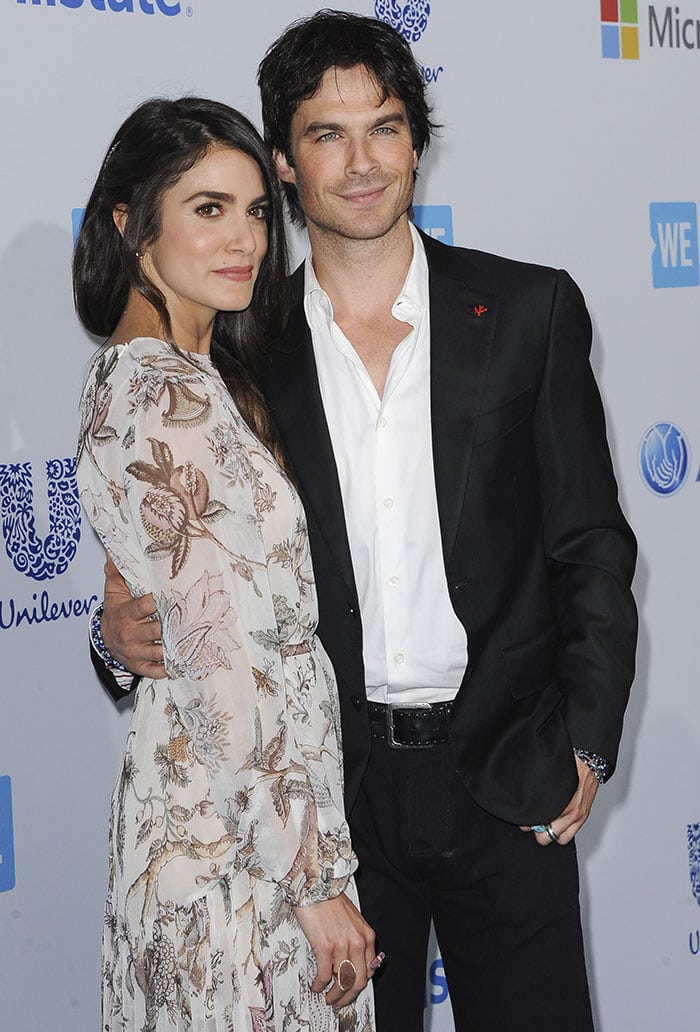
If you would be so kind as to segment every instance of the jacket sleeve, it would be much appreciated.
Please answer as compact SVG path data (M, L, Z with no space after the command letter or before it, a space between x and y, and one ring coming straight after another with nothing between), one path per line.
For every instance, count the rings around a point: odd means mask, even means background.
M565 272L558 272L552 306L545 369L535 415L535 437L540 475L544 538L552 603L560 637L556 675L564 700L564 716L573 744L606 759L609 777L615 767L625 708L634 674L637 616L631 586L636 557L636 542L620 508L608 445L602 404L590 364L591 324L580 290Z

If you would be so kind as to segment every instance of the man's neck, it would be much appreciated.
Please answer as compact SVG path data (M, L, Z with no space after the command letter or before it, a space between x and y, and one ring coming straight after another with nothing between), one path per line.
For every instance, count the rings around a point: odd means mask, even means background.
M335 313L342 318L343 313L382 312L388 314L405 280L413 255L413 242L407 218L405 214L388 233L377 239L349 239L321 232L314 226L309 225L309 235L314 271L320 285L329 296Z
M410 331L409 325L396 319L392 313L394 303L406 279L413 255L413 240L406 215L388 233L377 239L365 240L350 240L319 233L317 227L308 227L315 273L321 287L327 292L333 306L334 319L364 364L378 394L382 397L393 353Z

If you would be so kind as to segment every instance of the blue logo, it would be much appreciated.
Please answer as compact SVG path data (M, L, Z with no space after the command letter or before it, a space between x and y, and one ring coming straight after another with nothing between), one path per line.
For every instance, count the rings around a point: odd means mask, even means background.
M687 826L687 837L691 888L695 899L700 907L700 823L695 823Z
M650 203L650 227L654 248L652 255L652 266L653 286L657 288L698 286L700 282L698 259L698 236L696 204L692 202Z
M107 11L117 13L125 12L130 13L139 12L149 15L154 15L157 11L166 16L170 17L181 14L181 5L178 0L172 4L166 0L17 0L18 4L32 6L54 7L58 6L73 9L78 9L86 5L97 11L103 12ZM187 8L187 13L191 15L191 8Z
M439 956L430 966L428 977L429 984L424 999L424 1007L427 1007L429 1003L433 1005L438 1005L443 1003L447 1000L449 995L447 981L445 974L443 961Z
M430 3L426 0L381 0L375 0L374 10L376 18L391 25L410 43L414 43L418 41L426 30L430 13Z
M672 495L682 486L687 476L689 464L689 450L683 433L676 425L666 422L658 422L647 430L642 440L639 457L641 473L647 485L654 493L664 496Z
M85 212L85 208L74 208L71 212L71 218L73 241L73 245L75 248L82 224Z
M10 776L0 776L0 892L9 891L15 887L15 868L11 784Z
M414 205L413 210L413 220L415 225L428 235L450 245L454 244L452 216L452 208L448 205Z
M49 532L43 540L37 534L35 524L33 484L31 463L0 464L0 513L6 553L18 572L39 581L55 578L63 573L75 556L80 538L81 514L76 475L76 458L50 459L46 464L48 499Z

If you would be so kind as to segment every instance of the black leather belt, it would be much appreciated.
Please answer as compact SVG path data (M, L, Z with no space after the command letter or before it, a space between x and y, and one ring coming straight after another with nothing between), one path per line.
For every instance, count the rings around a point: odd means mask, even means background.
M372 738L386 741L392 748L425 748L449 742L449 721L452 705L451 701L432 704L428 703L411 705L368 703L368 711Z

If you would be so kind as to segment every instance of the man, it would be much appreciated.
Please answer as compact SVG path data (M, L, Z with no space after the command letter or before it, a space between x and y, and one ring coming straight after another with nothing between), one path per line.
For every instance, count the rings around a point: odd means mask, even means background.
M440 244L419 234L409 222L415 174L432 129L419 70L404 39L381 21L327 10L292 26L269 50L259 70L264 126L293 212L308 228L311 254L292 279L292 307L287 332L277 345L263 386L306 506L320 608L319 633L337 671L342 713L348 814L360 866L358 884L364 913L388 959L375 981L379 1031L421 1030L427 939L434 920L458 1031L590 1032L592 1023L582 946L574 836L588 816L599 783L613 772L634 662L636 615L630 591L636 545L618 505L599 397L589 365L590 324L580 292L565 273ZM126 601L112 577L102 627L111 652L141 674L163 674L147 600Z

